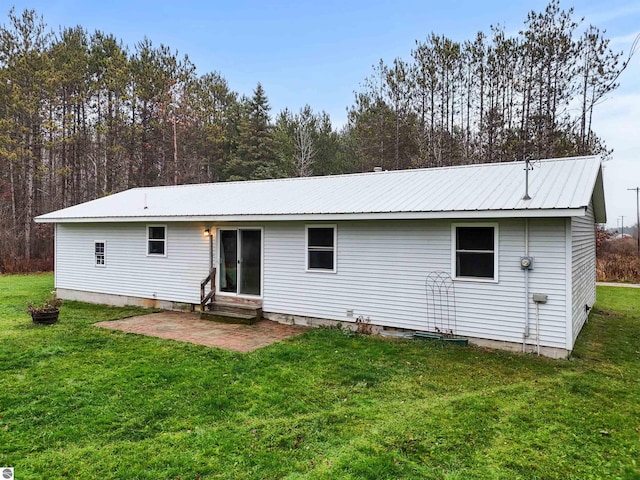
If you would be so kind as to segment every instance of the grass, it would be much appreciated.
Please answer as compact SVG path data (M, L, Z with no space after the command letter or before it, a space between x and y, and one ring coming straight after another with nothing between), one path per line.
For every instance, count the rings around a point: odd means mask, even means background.
M136 314L140 309L111 308L66 301L58 325L34 326L25 312L26 302L45 297L52 287L51 275L0 276L0 466L15 466L17 478L246 479L355 479L436 478L440 479L597 478L640 479L640 289L598 288L599 301L568 362L418 341L402 341L351 335L338 330L318 329L249 354L244 354L95 328L93 322Z

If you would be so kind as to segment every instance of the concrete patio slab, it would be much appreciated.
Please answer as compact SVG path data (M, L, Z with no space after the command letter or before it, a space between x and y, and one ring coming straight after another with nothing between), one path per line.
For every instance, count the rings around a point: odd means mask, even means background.
M232 324L219 323L207 320L201 320L198 313L166 311L157 313L131 317L119 320L98 322L94 324L99 327L167 339L175 340L240 352L249 352L306 332L309 328L298 326L286 325L267 320L262 320L252 325Z

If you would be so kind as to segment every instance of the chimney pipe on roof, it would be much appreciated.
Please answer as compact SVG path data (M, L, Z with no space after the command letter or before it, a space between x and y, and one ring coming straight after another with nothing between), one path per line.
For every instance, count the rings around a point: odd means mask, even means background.
M529 159L525 159L525 193L522 199L525 200L530 200L531 198L529 195L529 170L533 168L531 167L530 166L530 161Z

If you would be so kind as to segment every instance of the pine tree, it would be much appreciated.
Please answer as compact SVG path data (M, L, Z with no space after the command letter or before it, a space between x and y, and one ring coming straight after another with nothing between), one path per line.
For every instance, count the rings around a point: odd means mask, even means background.
M11 212L16 241L11 248L13 255L24 256L28 261L31 257L33 244L32 229L33 217L42 210L37 193L41 179L38 173L42 163L44 137L43 133L44 123L42 108L50 94L53 75L49 54L51 35L47 30L43 20L32 10L26 10L18 16L12 8L9 14L9 26L0 26L0 66L2 73L2 103L4 107L4 118L2 118L1 162L3 170L9 170L9 179L11 194Z
M235 157L229 166L228 175L228 180L262 179L282 177L285 173L284 169L277 159L273 149L273 136L269 113L270 109L267 97L262 86L259 82L251 98L243 100L243 110L238 126L238 145Z

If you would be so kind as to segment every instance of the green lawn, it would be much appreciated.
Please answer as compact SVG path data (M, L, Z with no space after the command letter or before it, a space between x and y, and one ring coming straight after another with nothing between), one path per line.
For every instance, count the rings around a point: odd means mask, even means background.
M43 298L52 288L52 275L0 276L0 466L15 466L17 479L63 478L174 479L356 478L539 479L640 478L640 289L599 287L599 302L569 362L418 341L399 341L350 335L337 330L318 329L247 355L95 328L93 322L127 316L140 311L66 302L58 325L34 326L24 310L28 300Z

